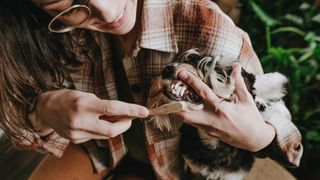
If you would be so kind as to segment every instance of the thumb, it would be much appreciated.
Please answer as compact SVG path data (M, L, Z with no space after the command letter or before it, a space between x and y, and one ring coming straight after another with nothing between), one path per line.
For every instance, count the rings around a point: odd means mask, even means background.
M242 102L247 102L253 99L247 88L243 78L241 74L242 70L241 65L239 64L235 64L233 67L233 71L231 76L235 79L235 83L236 89L235 87L235 92L238 97L241 103Z

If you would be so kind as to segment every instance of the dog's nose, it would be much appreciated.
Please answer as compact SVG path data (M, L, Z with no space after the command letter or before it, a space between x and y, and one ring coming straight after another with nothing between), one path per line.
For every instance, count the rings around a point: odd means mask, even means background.
M174 79L175 75L176 68L174 67L176 66L170 65L166 67L165 67L162 72L162 78L165 79Z

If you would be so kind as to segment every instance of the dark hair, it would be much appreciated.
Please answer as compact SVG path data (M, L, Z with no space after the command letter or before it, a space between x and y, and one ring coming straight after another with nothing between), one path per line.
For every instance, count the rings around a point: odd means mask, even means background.
M47 15L43 13L28 0L0 0L0 91L0 126L6 133L10 139L17 142L25 139L25 134L20 132L25 129L32 131L26 120L28 109L33 100L40 92L57 89L61 88L64 78L61 60L62 58L63 47L60 41L61 37L51 33L49 33L43 21L46 21Z

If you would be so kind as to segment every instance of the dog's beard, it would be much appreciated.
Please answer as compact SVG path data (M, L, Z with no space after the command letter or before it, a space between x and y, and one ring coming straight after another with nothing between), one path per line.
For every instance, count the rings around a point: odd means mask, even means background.
M233 93L235 88L234 84L234 80L230 76L231 68L225 69L217 63L218 58L215 59L210 57L206 57L201 59L197 55L198 62L194 63L187 62L189 55L194 56L196 51L192 50L186 52L181 56L179 61L185 63L175 63L168 66L163 70L162 77L158 77L154 79L150 88L150 94L147 103L147 107L151 109L169 103L173 101L183 101L188 102L189 109L194 109L199 110L203 108L202 99L195 93L191 87L182 81L178 79L178 75L179 70L186 68L191 71L198 77L199 77L199 81L202 81L208 85L213 91L217 95L221 98L229 100L233 98ZM161 130L165 130L170 131L172 127L170 123L170 115L156 115L151 118L157 128Z
M174 80L163 90L163 94L170 99L174 100L175 101L186 101L192 103L197 104L201 103L201 99L187 84L180 80Z
M149 93L149 97L147 103L147 107L150 109L156 108L168 103L172 101L167 97L164 95L163 91L165 90L166 86L161 76L159 76L152 81ZM155 127L159 128L161 131L165 130L170 131L172 128L170 123L170 119L169 115L158 115L151 117L151 119L150 120L154 122Z
M204 107L201 99L190 87L183 82L179 80L165 80L160 76L152 81L150 89L149 96L147 103L147 107L150 109L156 108L162 105L167 104L174 101L185 101L185 106L184 110L189 111L200 110ZM170 131L172 128L170 121L173 117L169 114L170 115L156 115L151 117L150 121L152 121L156 127L162 131Z

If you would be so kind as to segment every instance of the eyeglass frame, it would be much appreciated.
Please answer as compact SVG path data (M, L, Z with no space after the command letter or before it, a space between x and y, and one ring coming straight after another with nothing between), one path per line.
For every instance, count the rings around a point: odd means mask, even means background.
M80 26L85 22L86 22L88 18L89 18L91 14L91 10L87 5L89 1L90 0L81 0L76 4L75 4L64 10L58 14L54 17L52 19L49 23L48 25L48 29L50 32L59 33L64 33L69 32L73 30L78 28ZM59 21L58 18L67 12L71 10L79 7L82 8L84 8L88 10L88 15L86 19L78 25L73 26L65 28L66 29L60 30L55 30L51 28L51 26L56 20Z

